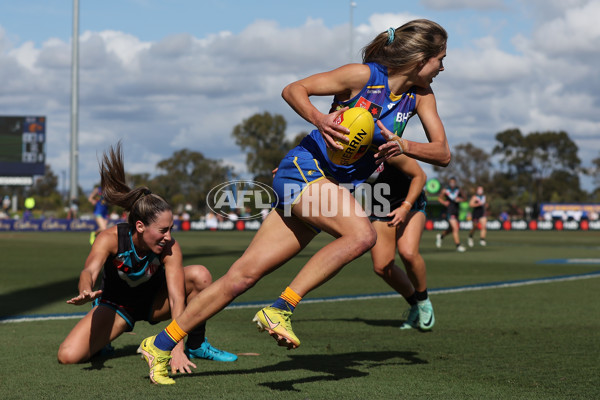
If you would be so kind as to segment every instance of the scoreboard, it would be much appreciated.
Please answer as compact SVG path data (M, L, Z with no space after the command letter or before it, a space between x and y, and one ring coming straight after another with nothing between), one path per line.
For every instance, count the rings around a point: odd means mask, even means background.
M0 184L9 184L13 182L18 185L19 178L30 178L36 175L44 175L45 169L46 118L41 116L0 116L0 179Z

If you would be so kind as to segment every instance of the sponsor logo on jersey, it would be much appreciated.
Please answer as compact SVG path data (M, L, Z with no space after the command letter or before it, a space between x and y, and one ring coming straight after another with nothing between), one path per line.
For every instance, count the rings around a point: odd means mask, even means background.
M404 113L399 111L396 117L396 122L403 123L407 121L411 117L412 113L413 112L408 112Z
M371 86L367 87L366 93L369 94L381 94L383 89L386 87L382 85L378 86Z
M367 110L372 114L375 119L378 119L381 114L382 108L381 106L368 100L361 96L355 105L355 107L359 107Z

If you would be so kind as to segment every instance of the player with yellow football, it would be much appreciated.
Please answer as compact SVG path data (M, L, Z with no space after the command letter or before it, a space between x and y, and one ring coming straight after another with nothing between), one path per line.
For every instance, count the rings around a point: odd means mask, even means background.
M446 51L447 33L440 25L427 20L414 20L396 29L392 28L379 34L363 50L363 64L350 64L328 72L320 73L292 83L284 88L282 96L294 110L316 128L285 156L278 167L272 184L280 199L278 206L268 215L245 252L231 267L226 274L194 297L183 312L161 332L144 340L141 346L154 376L167 373L166 365L171 350L195 326L218 312L267 274L278 268L298 253L322 230L336 238L312 256L273 304L258 311L254 318L260 329L267 330L282 347L297 348L301 342L293 332L290 318L296 306L305 295L337 274L344 266L370 249L376 243L376 233L364 211L348 190L367 179L384 160L401 154L444 167L450 160L450 152L443 126L437 112L435 98L430 85L442 68ZM350 165L336 165L328 156L328 148L344 149L336 141L348 142L349 129L337 122L345 111L355 107L365 108L376 121L372 144L364 155ZM416 112L419 116L429 143L414 142L400 138L407 123ZM322 113L310 102L310 96L333 96L333 106L329 113Z

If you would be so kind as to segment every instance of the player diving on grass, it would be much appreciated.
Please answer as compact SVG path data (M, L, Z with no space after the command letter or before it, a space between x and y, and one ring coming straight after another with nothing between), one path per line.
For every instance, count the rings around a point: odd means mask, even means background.
M291 327L292 313L302 298L334 276L347 264L369 250L376 243L376 233L365 213L346 187L359 184L368 178L384 160L401 154L444 167L450 162L450 152L443 126L437 112L435 98L430 84L443 68L447 37L446 31L436 23L425 20L414 20L396 29L392 28L379 34L363 51L363 64L350 64L331 71L314 75L290 84L284 88L282 96L299 115L316 127L298 146L290 151L279 164L273 185L281 201L264 221L244 253L230 268L226 274L194 297L183 312L161 332L142 341L140 349L145 354L154 383L171 383L166 365L172 350L193 329L221 310L264 276L277 269L297 254L322 230L336 238L314 254L271 306L259 310L254 318L260 329L268 331L282 347L295 348L301 344ZM372 146L367 154L349 166L340 166L332 163L327 154L327 147L341 149L336 140L347 142L347 129L335 122L342 112L351 107L369 108L377 122ZM400 138L407 123L414 113L418 113L428 140L426 144ZM319 111L310 101L310 96L334 96L332 110L326 114ZM325 216L321 211L325 208L330 211Z
M211 273L202 265L183 266L180 246L172 236L173 216L170 205L161 197L145 187L129 188L126 183L121 148L119 144L104 155L100 168L102 193L107 202L123 208L129 212L128 221L102 231L95 240L79 278L78 294L66 303L80 305L92 302L93 307L73 328L59 347L57 360L64 365L87 361L124 332L132 331L136 322L143 320L154 323L180 315L189 301L212 283ZM189 373L197 366L190 361L195 358L219 361L233 361L237 359L236 355L214 348L205 338L205 322L197 325L190 331L186 345L182 342L173 349L170 365L173 372ZM95 291L95 285L103 271L101 288Z

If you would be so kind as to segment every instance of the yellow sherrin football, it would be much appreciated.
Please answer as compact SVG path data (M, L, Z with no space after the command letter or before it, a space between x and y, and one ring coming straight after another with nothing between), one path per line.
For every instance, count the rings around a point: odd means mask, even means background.
M344 146L342 150L327 148L328 158L335 164L345 166L350 165L358 160L366 153L372 142L374 131L374 119L372 115L368 110L358 107L354 107L341 114L335 122L349 129L350 133L347 135L349 139L349 143L344 143L340 141L336 141L338 144Z

